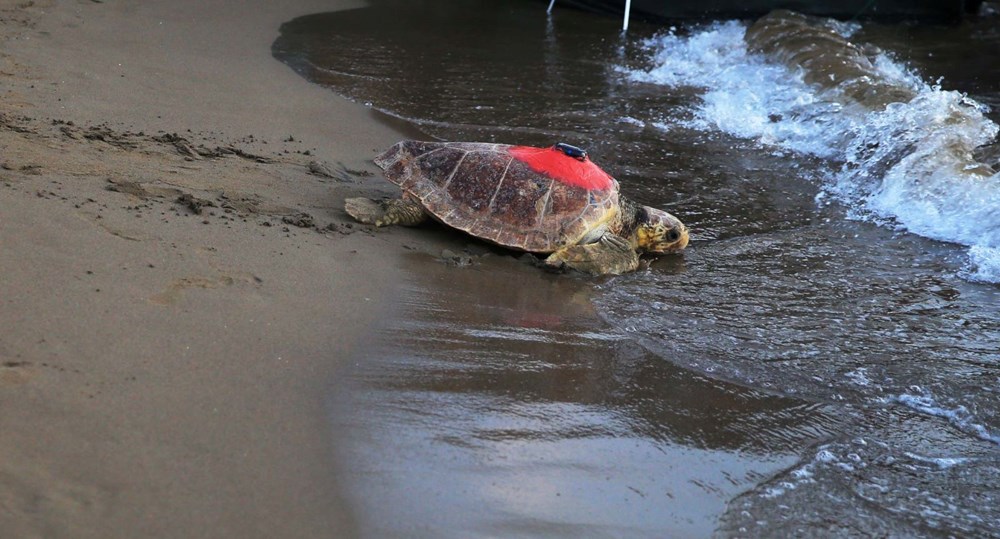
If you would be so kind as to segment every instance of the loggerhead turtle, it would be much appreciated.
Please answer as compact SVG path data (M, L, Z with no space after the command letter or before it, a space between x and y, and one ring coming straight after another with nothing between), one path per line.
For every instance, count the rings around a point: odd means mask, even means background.
M618 182L592 162L583 150L562 143L546 148L483 143L401 141L373 160L384 171L386 178L403 189L403 197L380 203L362 197L345 200L345 211L360 222L382 226L397 224L408 226L418 225L431 217L450 226L499 245L528 252L549 254L544 263L556 267L567 266L590 274L619 274L637 269L640 253L664 253L681 251L689 241L687 228L671 214L632 202L619 194Z

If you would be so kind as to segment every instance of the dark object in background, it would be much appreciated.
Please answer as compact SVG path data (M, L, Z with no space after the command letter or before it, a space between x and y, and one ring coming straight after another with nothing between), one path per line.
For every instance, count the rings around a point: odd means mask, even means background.
M924 22L957 22L965 16L977 14L984 0L654 0L632 0L631 18L656 22L685 19L757 18L777 9L787 9L806 14L843 19L913 20ZM624 13L625 0L555 0L555 7L573 7L585 10L619 16Z

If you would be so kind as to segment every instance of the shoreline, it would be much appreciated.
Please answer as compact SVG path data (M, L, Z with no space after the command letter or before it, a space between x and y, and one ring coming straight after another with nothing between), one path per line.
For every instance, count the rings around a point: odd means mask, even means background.
M136 5L48 0L0 3L0 147L0 272L0 325L0 431L0 528L16 536L126 537L143 536L311 537L355 534L356 526L332 456L338 443L328 424L325 398L340 366L365 345L370 326L391 310L404 244L425 252L441 251L434 236L400 230L374 232L353 225L342 211L343 197L392 192L369 159L402 136L363 108L303 79L269 55L280 23L305 13L353 8L359 3L300 0L293 3L193 2Z

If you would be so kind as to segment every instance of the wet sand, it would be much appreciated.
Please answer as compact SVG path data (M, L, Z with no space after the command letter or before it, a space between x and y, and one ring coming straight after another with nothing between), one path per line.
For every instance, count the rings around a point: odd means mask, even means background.
M433 263L404 276L398 310L378 323L379 338L363 359L344 369L331 395L331 424L347 436L337 449L361 537L713 537L730 500L796 463L799 448L826 437L839 425L830 408L763 394L696 377L637 346L632 337L597 320L594 310L595 282L570 276L531 272L514 258L487 254L460 268ZM428 256L417 252L407 257L417 265Z
M270 47L281 22L306 13L353 7L351 1L122 3L66 0L4 1L0 3L0 377L0 529L5 537L322 537L354 535L332 454L340 439L327 422L325 396L341 364L365 343L368 327L392 309L403 245L428 253L441 252L435 236L407 230L371 232L351 225L341 210L344 196L389 192L369 158L402 136L362 108L304 80L271 57Z

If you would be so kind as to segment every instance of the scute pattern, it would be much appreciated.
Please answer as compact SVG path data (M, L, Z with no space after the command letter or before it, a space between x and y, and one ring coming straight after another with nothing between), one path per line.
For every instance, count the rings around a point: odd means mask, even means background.
M549 192L553 181L533 172L521 163L510 158L511 162L503 179L503 183L493 198L491 210L497 219L514 228L521 230L534 230L539 226Z
M502 181L510 159L497 158L493 152L468 152L454 171L449 181L443 186L447 193L455 202L468 208L473 212L478 213L488 208L493 195L497 192L497 187Z
M449 148L439 148L418 156L417 161L416 168L422 171L436 170L445 171L456 171L467 155L467 152L459 149ZM439 187L444 187L452 176L448 174L426 176L426 178ZM412 183L425 178L421 175L417 175L411 180L410 185L400 185L405 189L412 188Z
M375 163L383 169L388 179L419 200L434 217L448 225L501 245L539 253L552 252L564 246L575 244L590 231L612 217L618 208L618 189L615 181L611 190L587 190L553 180L511 156L508 145L475 143L440 143L404 141L398 143L375 159Z

